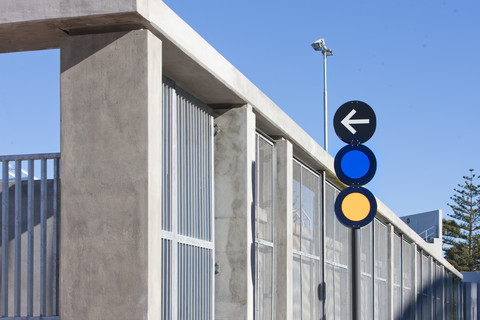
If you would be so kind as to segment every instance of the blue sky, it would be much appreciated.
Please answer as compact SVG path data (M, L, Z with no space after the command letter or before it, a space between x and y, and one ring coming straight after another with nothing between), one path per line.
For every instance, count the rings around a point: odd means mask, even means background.
M324 37L335 55L328 58L329 151L332 156L344 145L334 134L332 121L334 112L340 105L349 100L362 100L369 104L377 113L377 132L367 144L376 154L378 165L377 174L367 187L399 216L442 208L445 214L449 212L447 204L454 188L470 168L480 171L480 152L477 142L480 114L479 92L480 88L479 36L480 32L480 4L475 1L305 1L274 1L166 0L169 6L323 146L323 98L322 55L311 48L310 44L319 38ZM0 55L0 115L2 122L0 129L0 154L51 152L59 151L59 51L47 51Z

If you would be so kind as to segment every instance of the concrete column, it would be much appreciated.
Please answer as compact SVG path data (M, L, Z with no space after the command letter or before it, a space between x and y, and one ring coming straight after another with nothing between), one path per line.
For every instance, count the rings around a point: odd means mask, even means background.
M161 243L161 190L162 164L161 160L162 136L161 108L162 104L162 45L160 40L148 31L139 30L129 32L86 35L67 37L61 42L61 191L62 214L60 228L60 315L62 320L160 319Z
M292 246L292 205L293 158L293 151L292 144L283 138L276 141L277 170L276 221L276 267L276 319L281 320L291 320L293 315L292 310L292 273L293 275L292 266L293 261Z
M215 319L253 319L254 293L253 289L254 269L254 201L253 194L255 155L255 118L251 106L246 106L230 110L216 118L217 133L215 139L215 259L219 266L219 272L215 277Z

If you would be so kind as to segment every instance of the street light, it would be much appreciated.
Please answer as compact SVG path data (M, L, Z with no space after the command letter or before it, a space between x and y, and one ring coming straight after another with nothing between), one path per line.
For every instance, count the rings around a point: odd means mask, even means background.
M328 125L327 120L328 122L327 115L327 89L326 66L326 60L327 56L331 56L333 55L332 50L327 48L325 44L325 39L321 38L312 44L313 49L316 51L321 51L323 55L324 59L324 147L327 152L328 152L328 140L327 131Z

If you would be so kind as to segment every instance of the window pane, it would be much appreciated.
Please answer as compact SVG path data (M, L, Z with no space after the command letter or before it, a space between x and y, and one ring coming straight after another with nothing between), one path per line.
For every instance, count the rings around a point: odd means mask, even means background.
M292 229L293 227L293 250L300 250L301 221L301 212L300 208L301 204L301 167L295 160L293 163L293 210L292 214L293 222Z
M273 145L268 142L261 136L257 134L257 141L258 145L257 154L257 164L256 168L257 182L257 187L256 196L257 200L256 207L256 230L258 238L269 241L273 241L273 204L274 200L273 189L273 158L274 152Z
M318 176L314 175L306 169L302 167L302 181L301 198L302 216L302 233L301 248L302 252L306 252L318 256L318 247L317 245L319 237L317 235L319 228L320 209L320 202L321 196L319 193L319 180Z
M362 284L361 312L361 318L365 320L371 320L373 317L373 310L372 306L373 300L373 284L372 275L373 271L372 256L373 246L372 237L373 223L361 228L361 262Z
M172 300L171 293L171 284L172 286L171 277L172 260L171 255L171 241L162 239L162 249L161 255L162 259L161 263L162 283L161 281L162 289L162 309L161 320L170 320L172 316L171 307Z
M256 319L272 319L272 308L273 280L272 276L273 264L273 249L274 248L256 243L256 277L255 282L256 290L255 294L256 300L255 306L256 312Z
M417 294L416 305L416 317L417 319L421 319L422 311L422 255L420 251L416 251L417 259L417 269L416 273L417 277L417 291L416 296Z
M334 221L335 241L334 246L335 244L335 257L334 261L339 264L346 266L348 266L349 256L349 247L351 242L350 239L350 229L344 226L340 223L336 217L334 217ZM337 192L336 196L339 194Z
M374 318L379 320L383 319L387 319L389 295L387 290L388 272L388 264L387 229L385 225L375 218L374 231L375 247L374 254L375 286L375 299Z
M294 253L293 258L293 263L292 267L293 275L292 291L293 305L293 319L301 319L302 315L302 296L301 285L302 281L301 276L301 270L300 257Z
M350 319L350 297L351 293L349 272L346 268L336 267L334 269L335 273L334 277L335 285L335 319Z
M413 256L414 252L410 243L403 241L403 254L402 258L403 288L403 315L405 320L413 320L415 307L414 309L415 302L413 292L413 277L414 271Z
M334 212L334 204L336 196L336 192L334 188L330 184L326 184L325 188L326 196L325 194L326 201L325 224L324 228L326 245L325 243L326 256L326 260L333 262L334 260L334 225L336 218Z
M302 320L313 320L318 318L318 313L319 301L317 293L317 289L319 281L319 264L317 260L307 258L302 258L302 263Z
M326 264L326 288L325 293L326 291L325 301L326 307L325 305L327 319L331 319L334 318L335 306L334 296L335 291L334 284L334 269L333 265L329 264ZM295 318L294 316L294 319L301 319L299 318Z

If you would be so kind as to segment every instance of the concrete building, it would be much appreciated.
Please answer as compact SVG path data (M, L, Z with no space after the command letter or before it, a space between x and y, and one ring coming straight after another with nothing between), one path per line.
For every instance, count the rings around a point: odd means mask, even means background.
M3 157L2 231L2 260L1 311L4 319L92 319L349 319L356 313L363 319L462 319L463 309L461 275L435 250L379 200L376 220L361 232L361 310L352 310L351 231L340 224L333 215L333 202L343 186L334 174L332 158L288 116L160 0L80 0L73 2L54 0L4 0L0 7L0 52L61 48L61 164L55 166L56 196L60 195L61 211L55 206L51 242L46 238L47 198L47 162L60 156L41 156L43 193L40 212L32 210L32 218L40 214L41 244L28 257L39 254L40 275L29 271L36 261L20 254L32 246L19 240L25 232L20 226L32 202L10 201L10 194L20 195L20 173L11 187L6 175L9 162L34 161L34 157ZM58 275L47 285L47 269ZM51 269L46 267L49 249L52 253ZM34 290L42 290L36 300ZM8 227L15 220L14 232ZM30 286L39 277L39 284Z
M405 216L402 216L401 219L411 228L423 239L427 242L431 244L440 255L443 254L443 247L442 232L443 228L442 221L442 210L436 210L432 211Z

